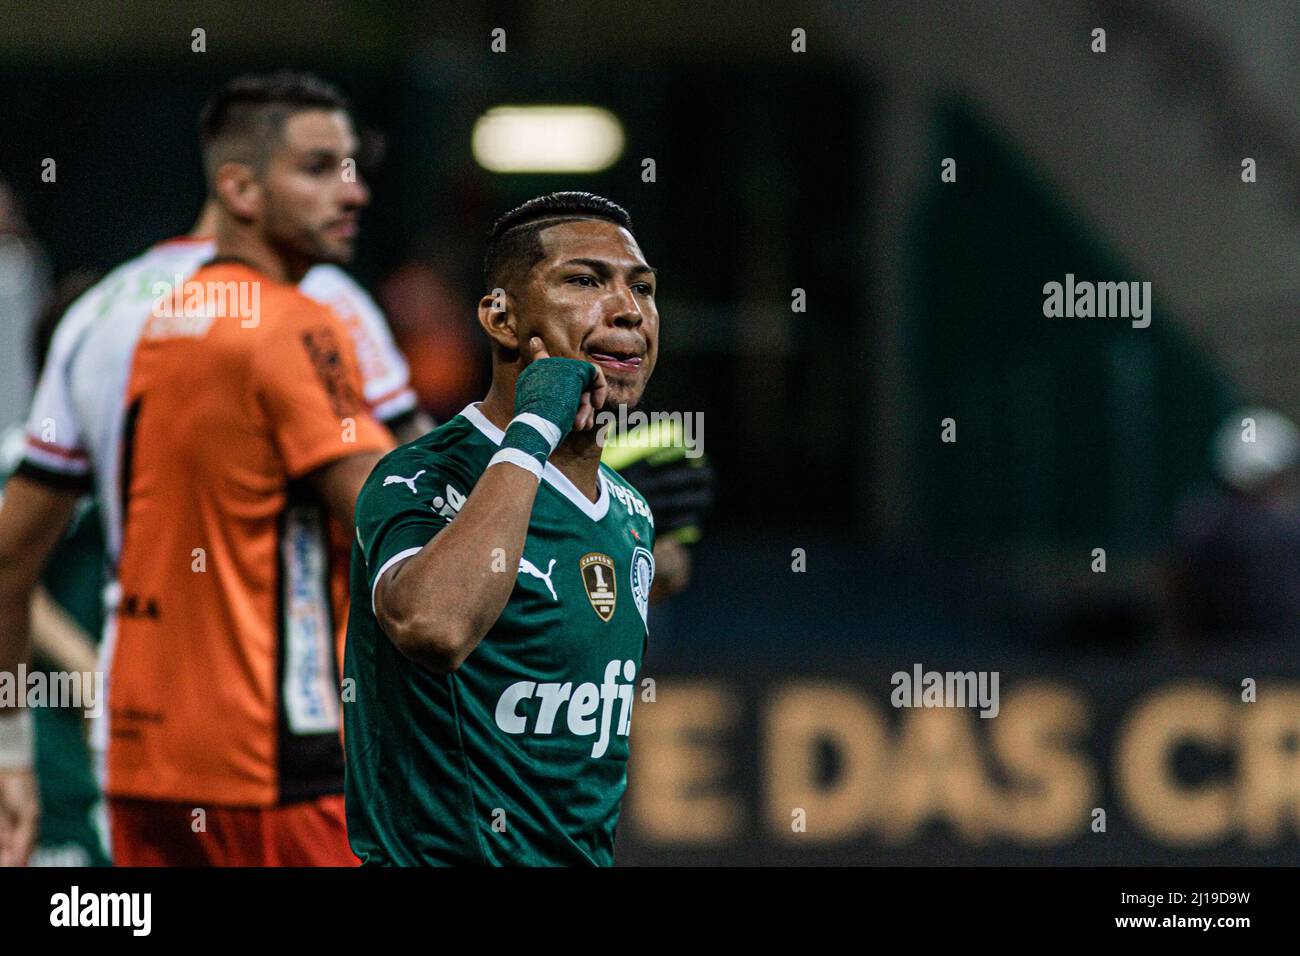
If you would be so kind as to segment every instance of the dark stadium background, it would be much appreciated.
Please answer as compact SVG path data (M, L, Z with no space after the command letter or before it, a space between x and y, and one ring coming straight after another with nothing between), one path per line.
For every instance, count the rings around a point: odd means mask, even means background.
M483 387L487 359L470 326L484 233L495 216L527 197L558 188L592 189L627 206L660 280L663 347L647 407L704 413L705 445L720 482L689 592L659 610L644 673L655 678L655 701L638 701L621 863L1300 863L1300 679L1294 638L1187 645L1171 639L1163 582L1179 503L1210 480L1213 430L1246 400L1298 413L1296 313L1300 112L1294 101L1300 21L1277 4L1253 4L1226 18L1214 2L792 3L483 2L441 6L399 3L49 4L17 0L0 21L0 175L15 191L57 277L110 266L191 225L202 198L194 119L206 95L234 74L291 65L341 84L384 157L367 173L374 193L354 271L387 302L420 298L393 278L407 267L442 284L437 334L468 345L433 370L437 412L455 411ZM497 175L477 167L468 147L475 118L502 103L594 103L618 115L628 136L620 161L597 175ZM1118 319L1044 319L1041 285L1065 276L1154 283L1154 322L1145 330ZM890 675L924 669L1000 671L1003 715L890 708ZM58 184L40 182L42 158L58 159ZM1258 159L1260 181L1241 183L1243 156ZM1242 679L1258 681L1258 703L1240 703ZM941 419L957 420L958 442L940 443ZM940 182L942 158L957 158L957 182ZM1090 52L1093 28L1107 29L1107 53ZM490 32L506 29L507 53L490 53ZM792 29L807 30L807 53L791 51ZM206 53L189 51L194 27L206 30ZM791 312L793 288L806 290L807 312ZM656 182L641 181L642 158L656 160ZM1096 547L1106 548L1106 573L1090 570Z

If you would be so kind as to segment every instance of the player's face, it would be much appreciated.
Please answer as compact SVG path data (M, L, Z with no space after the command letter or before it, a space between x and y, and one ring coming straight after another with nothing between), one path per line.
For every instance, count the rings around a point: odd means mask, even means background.
M607 409L622 404L632 407L639 403L656 361L659 318L655 301L656 277L630 233L612 222L585 220L552 226L540 234L546 256L529 273L520 298L520 315L531 325L523 338L539 334L551 355L590 361L602 368L608 386Z
M266 200L264 226L269 241L313 262L345 263L351 260L358 231L360 210L369 202L369 192L357 173L354 163L343 163L356 155L357 141L346 112L315 110L295 114L284 122L281 141L269 159L264 178Z

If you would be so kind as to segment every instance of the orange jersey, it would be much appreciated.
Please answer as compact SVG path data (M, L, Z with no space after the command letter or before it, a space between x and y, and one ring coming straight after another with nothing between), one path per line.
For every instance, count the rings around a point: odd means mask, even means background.
M107 791L111 796L264 806L340 791L341 783L339 672L347 612L348 539L302 479L337 458L393 447L391 437L365 410L360 376L347 331L330 309L242 264L225 261L203 267L174 292L157 298L136 347L126 396L127 410L122 447L123 533L119 572L121 594L108 680L109 726Z

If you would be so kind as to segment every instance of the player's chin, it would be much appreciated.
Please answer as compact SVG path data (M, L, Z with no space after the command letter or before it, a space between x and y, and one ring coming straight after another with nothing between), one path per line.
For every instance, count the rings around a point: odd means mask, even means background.
M645 388L645 384L638 374L629 379L618 376L606 375L607 393L604 410L616 411L621 406L625 406L630 410L635 408L640 404Z
M327 239L317 244L316 257L320 262L338 265L346 265L350 263L354 256L355 243L351 240L335 239Z

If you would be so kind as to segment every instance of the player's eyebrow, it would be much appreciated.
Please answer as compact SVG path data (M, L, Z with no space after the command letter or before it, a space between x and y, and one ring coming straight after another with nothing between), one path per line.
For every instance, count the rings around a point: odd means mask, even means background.
M305 161L312 161L321 160L334 161L339 157L339 153L332 148L320 147L316 147L307 150L305 154Z
M575 265L582 265L591 269L604 278L612 274L614 270L607 260L585 258L573 258L560 263L560 267ZM645 264L637 264L626 271L629 276L647 274L657 277L657 270Z

